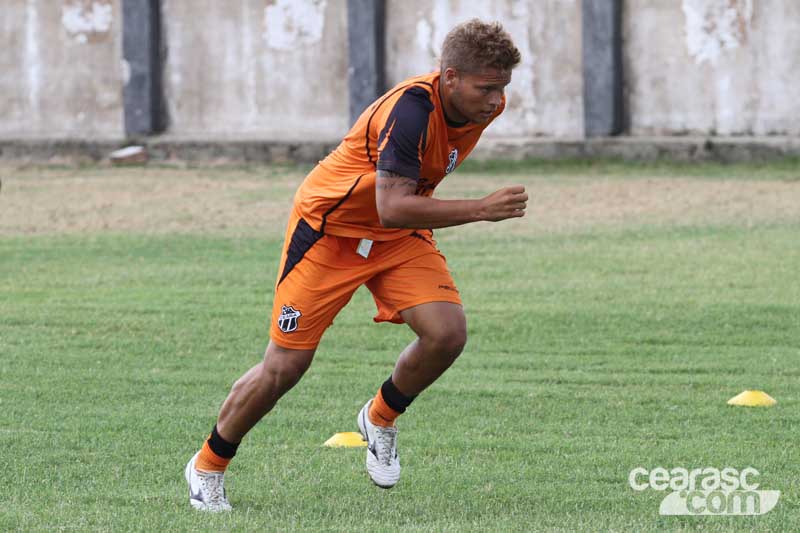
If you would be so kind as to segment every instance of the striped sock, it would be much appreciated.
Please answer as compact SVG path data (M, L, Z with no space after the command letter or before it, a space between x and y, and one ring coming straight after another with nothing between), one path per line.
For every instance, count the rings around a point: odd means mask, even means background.
M224 472L233 457L235 456L239 443L231 443L222 438L219 434L215 425L210 436L204 443L202 447L195 463L195 467L198 471L209 472Z
M406 396L397 389L390 377L381 387L378 391L371 405L368 413L370 420L373 424L385 427L391 427L395 425L395 419L402 414L415 398Z

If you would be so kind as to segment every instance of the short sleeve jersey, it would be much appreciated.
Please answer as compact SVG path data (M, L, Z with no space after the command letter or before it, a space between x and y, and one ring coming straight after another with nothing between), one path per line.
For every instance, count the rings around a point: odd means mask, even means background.
M409 235L414 230L383 227L379 222L375 198L375 182L377 170L391 171L417 181L416 195L431 196L436 186L466 158L475 146L482 132L504 109L505 99L491 118L483 124L453 124L445 117L439 94L439 72L406 80L390 90L366 109L337 148L314 168L301 185L295 196L295 209L316 230L326 234L377 240L389 240Z

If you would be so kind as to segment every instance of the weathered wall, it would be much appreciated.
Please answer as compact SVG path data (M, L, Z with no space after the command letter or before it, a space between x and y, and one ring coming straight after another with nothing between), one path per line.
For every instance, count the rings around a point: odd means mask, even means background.
M163 19L168 53L164 79L169 115L169 133L187 136L233 136L256 137L272 140L293 139L328 139L341 136L349 126L348 109L346 0L243 0L236 2L221 2L217 0L163 0Z
M624 46L627 104L631 135L660 134L800 134L800 1L789 0L626 0L624 19Z
M0 11L0 136L76 137L81 138L120 138L123 134L123 113L122 92L124 71L121 50L121 0L2 0Z
M338 139L348 128L347 0L162 0L165 56L164 88L169 116L167 134L180 138L332 141ZM623 29L626 130L633 135L800 135L800 0L624 0ZM124 135L123 90L126 75L122 52L121 0L0 0L0 137L25 138L119 139ZM434 68L444 35L454 24L473 17L501 20L514 38L524 56L508 90L508 110L486 133L496 139L545 136L566 139L583 137L583 86L581 56L581 0L386 0L386 72L389 85Z
M475 17L500 21L512 36L522 55L522 62L513 73L511 83L507 90L508 109L485 133L490 137L517 136L537 136L582 137L583 121L581 51L581 0L497 0L480 2L461 0L388 0L386 10L387 40L386 47L387 81L391 86L407 77L423 73L436 68L442 43L447 32L456 24Z

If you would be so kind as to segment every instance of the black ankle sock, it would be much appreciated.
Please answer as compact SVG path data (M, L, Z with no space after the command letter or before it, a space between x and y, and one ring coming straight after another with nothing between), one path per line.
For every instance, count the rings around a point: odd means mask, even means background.
M390 375L390 377L381 385L381 392L383 399L389 407L399 413L404 413L407 407L412 403L416 396L409 397L400 392L394 384Z
M227 441L220 436L215 425L210 436L207 441L211 450L220 457L229 459L234 457L240 443L232 443Z

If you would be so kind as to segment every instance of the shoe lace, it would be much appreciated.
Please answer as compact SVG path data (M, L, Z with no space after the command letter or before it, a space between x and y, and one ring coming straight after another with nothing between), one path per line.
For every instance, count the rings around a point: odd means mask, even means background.
M395 451L397 431L396 428L385 428L378 426L376 429L376 454L379 462L384 465L389 466L391 463L395 455Z
M214 505L222 505L227 503L224 492L223 481L224 476L220 473L205 473L200 476L204 497L208 498L207 503Z

